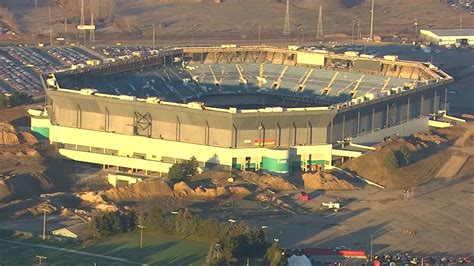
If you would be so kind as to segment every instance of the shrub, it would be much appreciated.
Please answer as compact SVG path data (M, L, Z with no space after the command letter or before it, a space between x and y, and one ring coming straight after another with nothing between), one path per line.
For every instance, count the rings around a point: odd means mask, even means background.
M399 152L399 162L402 162L403 165L409 165L411 162L411 154L407 147L402 147Z
M265 255L265 259L268 264L268 265L273 266L281 265L283 258L282 251L283 251L281 247L276 243L278 242L273 242L273 243L267 250Z
M386 167L390 168L395 169L400 167L399 158L398 160L397 155L395 151L390 151L385 157L384 162Z

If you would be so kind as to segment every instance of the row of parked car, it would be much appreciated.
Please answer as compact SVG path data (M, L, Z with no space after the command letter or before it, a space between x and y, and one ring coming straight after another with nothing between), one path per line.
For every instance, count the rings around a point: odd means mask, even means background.
M54 57L66 65L72 65L85 64L87 60L91 59L90 58L74 49L69 47L49 47L51 48L46 48L45 51L50 55Z
M0 56L0 78L11 87L19 91L31 94L37 93L41 91L42 89L41 83L39 79L17 64L11 60L3 56ZM4 91L5 94L8 91Z
M54 71L60 68L60 65L56 62L53 61L42 54L34 48L28 47L7 47L1 49L5 52L11 57L18 61L22 64L33 69L36 73L45 73Z
M106 46L104 47L99 47L98 50L103 54L109 57L116 58L120 58L122 57L135 55L136 56L140 55L141 56L146 56L156 54L159 52L159 49L153 47L147 46L136 46L132 47L124 46Z

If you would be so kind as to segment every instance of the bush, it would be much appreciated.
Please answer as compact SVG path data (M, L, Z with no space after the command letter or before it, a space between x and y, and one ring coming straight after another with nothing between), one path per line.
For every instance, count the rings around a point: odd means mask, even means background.
M168 173L168 178L172 180L179 181L183 180L191 176L198 174L198 170L199 164L195 157L193 156L188 160L181 163L176 163L171 166Z
M12 107L20 105L25 104L31 103L33 99L32 100L32 95L27 94L22 92L15 92L9 97L8 102L11 107Z
M137 217L135 212L124 212L117 211L113 212L102 212L95 215L89 224L89 229L90 233L93 238L100 238L128 232L134 230L137 226Z
M156 230L173 235L177 235L187 237L191 236L216 242L211 246L207 258L208 264L213 265L230 264L236 261L236 258L262 258L269 247L269 243L265 239L265 235L263 230L250 227L244 223L233 225L219 222L213 219L208 219L193 215L186 210L173 215L164 215L158 208L154 208L146 215L145 224L149 229Z
M179 163L174 163L170 168L168 174L168 178L175 181L180 181L186 178L186 176L184 170L183 165Z
M7 107L7 100L6 96L2 93L0 91L0 109L3 109Z
M411 154L407 147L402 147L399 152L399 162L402 162L403 165L409 165L411 162Z
M394 169L399 168L400 166L399 159L398 161L397 155L395 151L390 151L385 157L384 162L386 167Z
M276 243L278 242L273 242L272 246L266 250L265 259L268 264L268 265L273 266L281 265L283 258L282 251L283 251L281 247Z

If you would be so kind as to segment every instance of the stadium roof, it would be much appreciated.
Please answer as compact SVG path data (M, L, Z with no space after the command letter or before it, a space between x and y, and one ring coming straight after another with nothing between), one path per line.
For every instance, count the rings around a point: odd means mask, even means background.
M426 30L424 31L430 32L440 37L459 36L474 36L474 29L440 29L438 30L435 29L431 30Z

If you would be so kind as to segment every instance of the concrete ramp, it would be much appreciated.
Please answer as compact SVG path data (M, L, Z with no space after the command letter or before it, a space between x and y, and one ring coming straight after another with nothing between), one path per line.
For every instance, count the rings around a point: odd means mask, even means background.
M439 121L433 120L429 120L428 126L429 125L430 127L441 128L447 128L452 126L451 123Z
M449 159L442 167L438 172L436 175L436 178L442 178L451 179L459 172L466 162L468 160L469 156L452 155Z
M332 154L334 156L339 156L343 157L356 158L362 156L363 153L359 151L344 150L338 149L333 149Z

